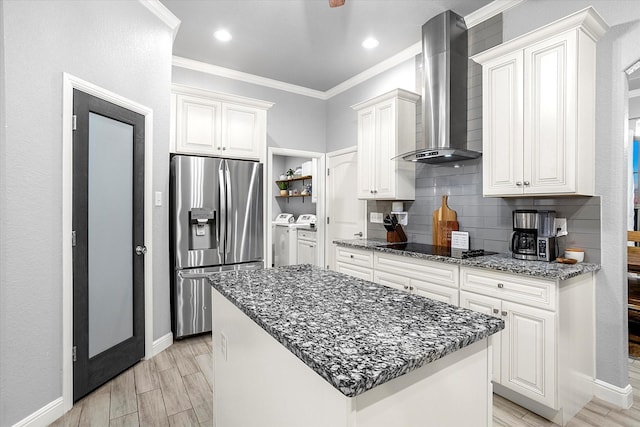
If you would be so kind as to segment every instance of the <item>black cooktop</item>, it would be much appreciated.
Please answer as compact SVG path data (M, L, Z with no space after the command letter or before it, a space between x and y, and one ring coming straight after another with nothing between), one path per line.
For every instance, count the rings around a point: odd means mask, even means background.
M483 249L472 250L452 249L448 247L437 246L425 244L408 242L409 243L390 243L383 246L387 248L430 255L435 255L455 258L464 259L480 256L491 255L497 254L497 252L484 251Z

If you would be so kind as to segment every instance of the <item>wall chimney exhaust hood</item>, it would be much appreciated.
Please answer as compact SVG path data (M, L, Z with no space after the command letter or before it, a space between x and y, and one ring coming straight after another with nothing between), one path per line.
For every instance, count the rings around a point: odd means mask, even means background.
M450 10L434 17L422 26L423 65L422 104L423 148L398 156L405 160L433 164L478 158L482 153L467 150L467 80L468 58L467 28L463 18Z

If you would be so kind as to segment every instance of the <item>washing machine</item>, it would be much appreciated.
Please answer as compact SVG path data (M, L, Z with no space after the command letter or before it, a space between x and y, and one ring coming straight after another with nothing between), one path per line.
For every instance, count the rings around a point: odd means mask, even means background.
M308 227L311 223L315 224L316 220L316 216L311 214L304 214L296 221L292 214L282 213L277 216L273 222L274 262L274 267L293 265L297 264L297 228L302 227Z

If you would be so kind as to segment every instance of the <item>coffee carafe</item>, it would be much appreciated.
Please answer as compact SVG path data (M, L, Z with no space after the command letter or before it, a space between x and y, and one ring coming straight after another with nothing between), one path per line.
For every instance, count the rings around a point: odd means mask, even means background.
M538 260L538 243L537 239L538 235L538 221L539 219L537 210L515 210L513 213L513 231L511 236L510 247L513 258L525 260Z
M556 259L556 249L557 245L556 236L556 231L554 228L556 212L552 210L547 211L538 211L538 231L537 244L538 260L550 262Z

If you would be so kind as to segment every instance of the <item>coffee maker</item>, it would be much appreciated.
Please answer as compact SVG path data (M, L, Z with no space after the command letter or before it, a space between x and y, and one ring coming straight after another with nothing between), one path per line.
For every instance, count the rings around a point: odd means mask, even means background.
M538 211L538 231L537 244L538 260L550 262L555 260L557 255L556 254L557 243L556 239L556 231L554 228L556 213L555 211L550 210L548 211Z
M535 210L513 210L513 231L511 236L510 247L513 258L524 260L538 260L538 212Z

